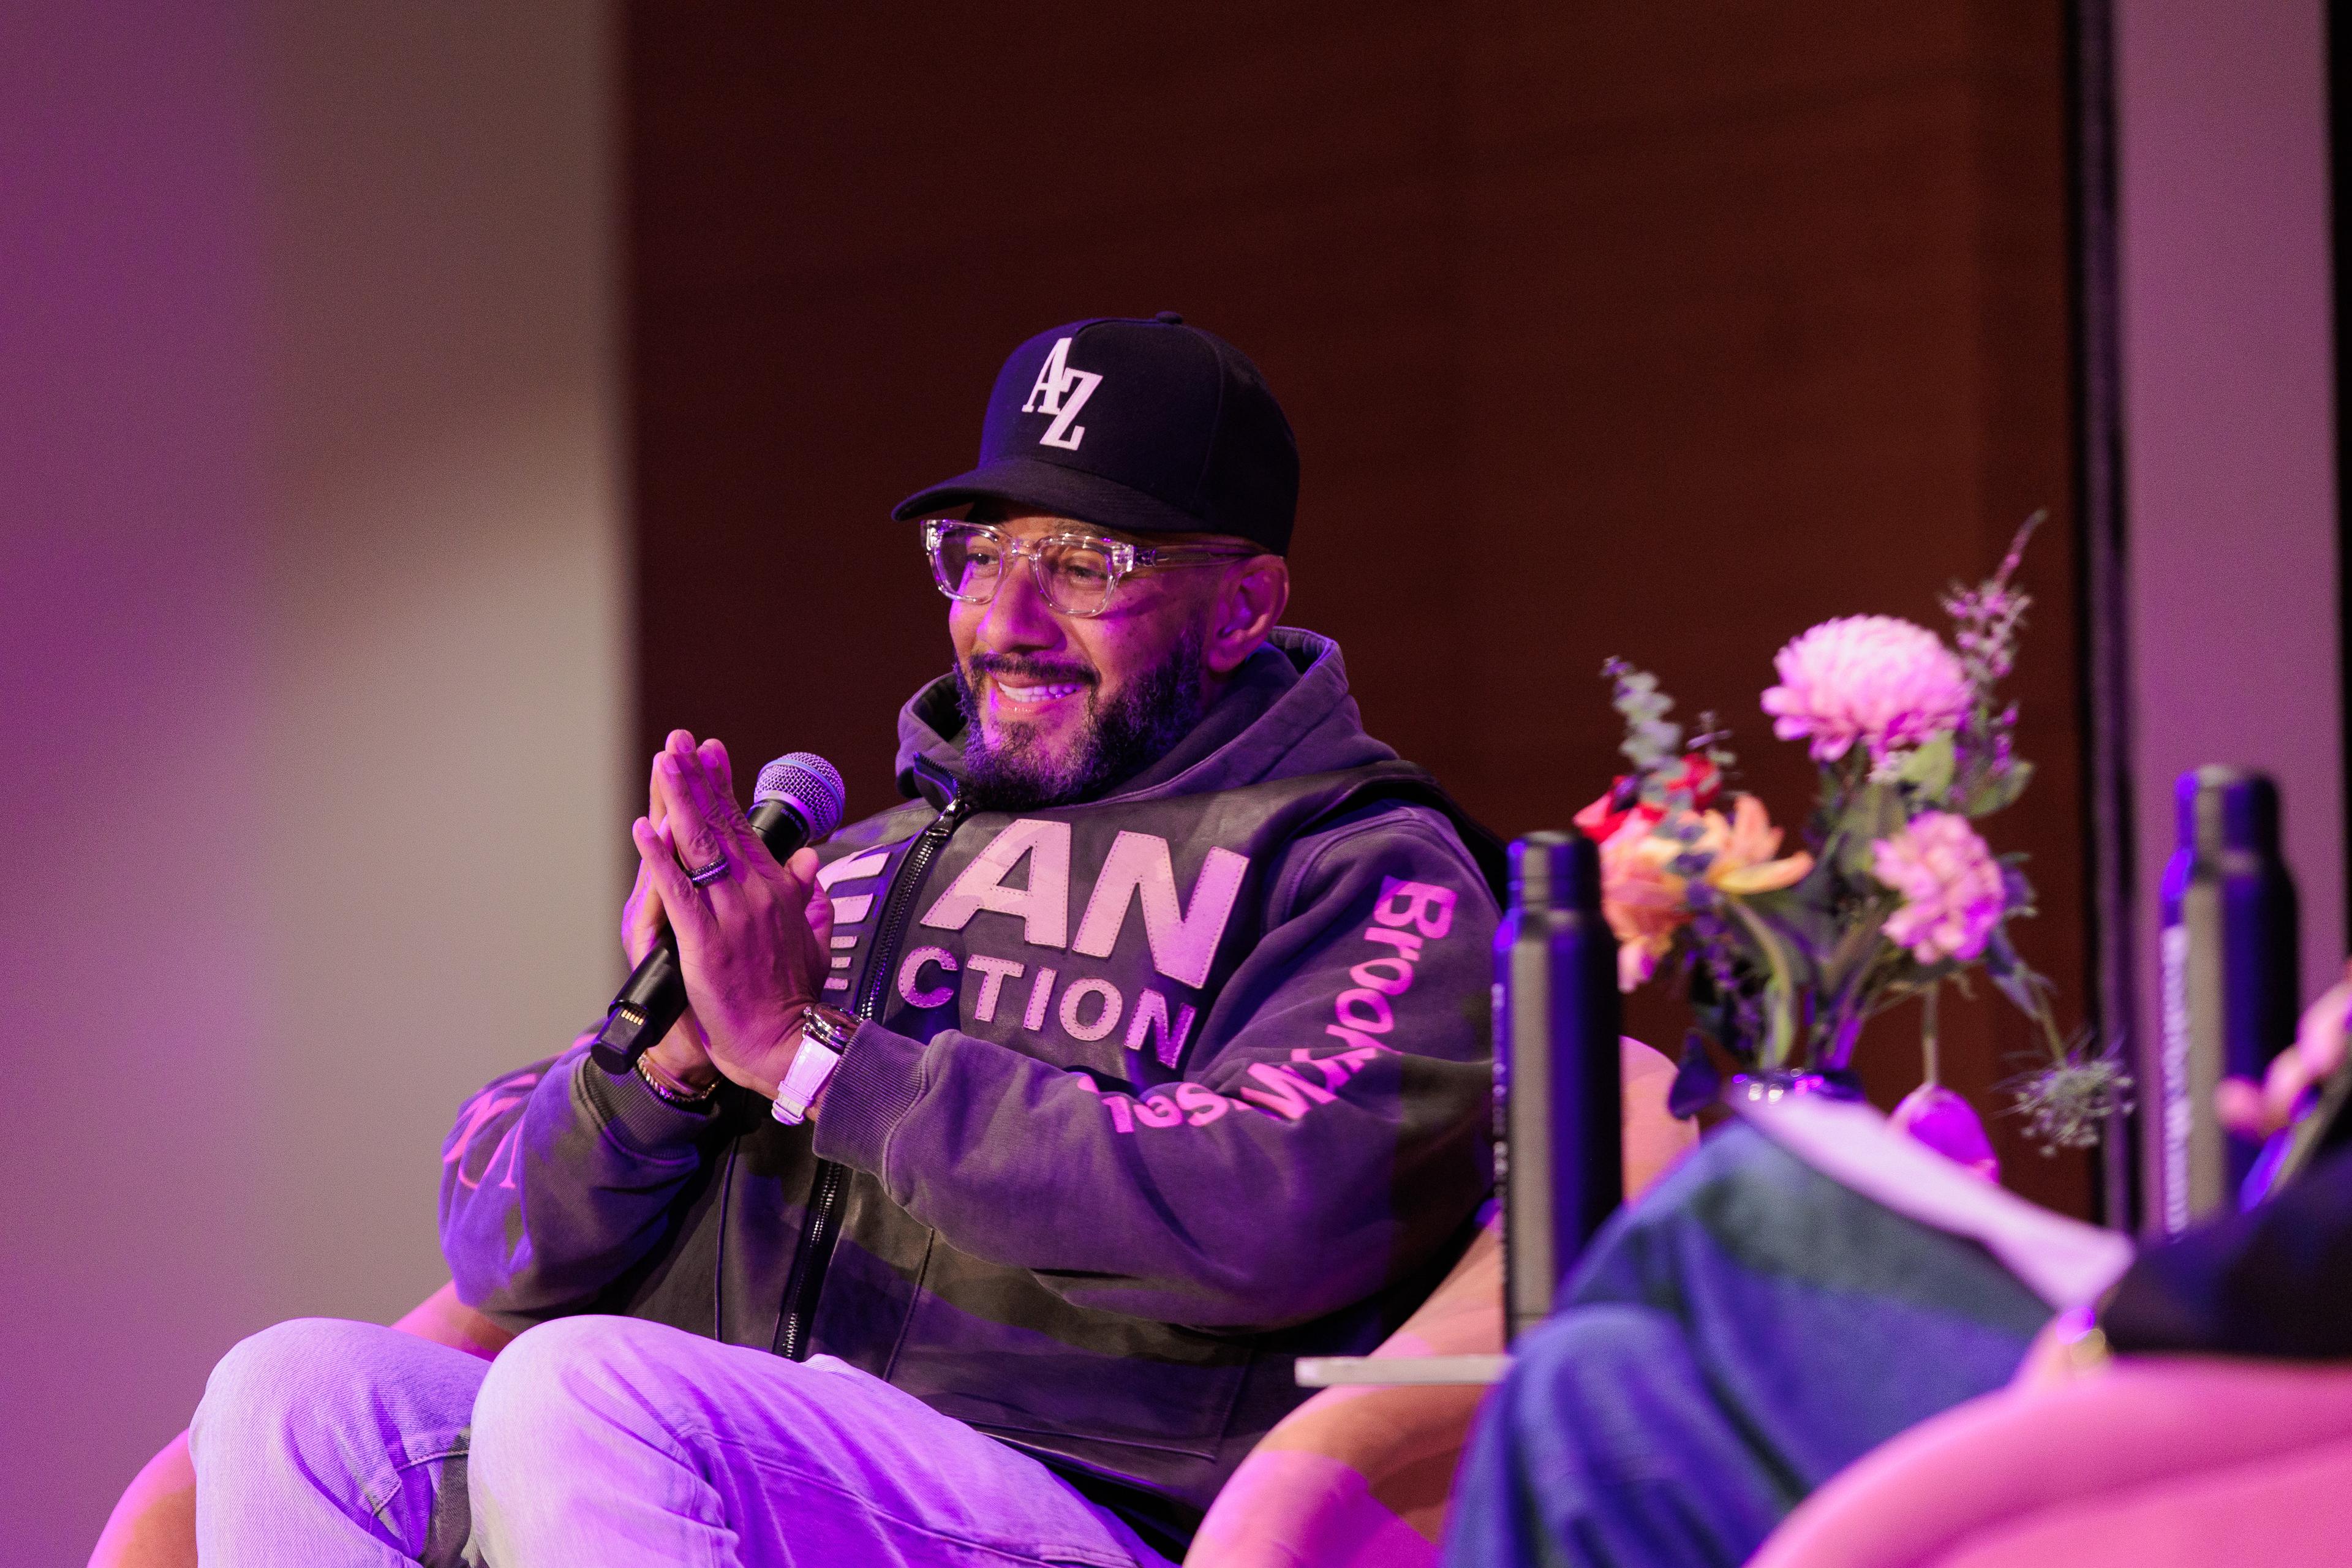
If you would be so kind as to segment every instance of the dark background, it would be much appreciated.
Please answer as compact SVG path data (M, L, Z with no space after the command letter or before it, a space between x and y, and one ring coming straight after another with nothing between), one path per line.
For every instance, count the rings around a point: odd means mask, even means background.
M1339 638L1369 724L1506 836L1559 825L1607 784L1621 732L1598 668L1612 653L1658 672L1687 718L1711 707L1734 725L1745 784L1793 828L1813 798L1811 765L1758 710L1779 645L1830 615L1888 612L1942 628L1936 595L1988 573L2026 512L2053 510L2024 574L2036 600L2020 672L2021 748L2042 770L2024 803L1988 825L1995 848L2028 850L2042 908L2019 944L2061 987L2061 1018L2078 1022L2088 996L2070 353L2065 49L2058 7L2012 3L1549 5L1295 5L924 8L919 21L738 3L629 8L624 48L642 754L675 724L728 738L741 763L806 747L842 765L857 815L888 805L895 709L947 660L944 607L892 502L968 465L994 368L1018 341L1064 320L1171 309L1235 342L1262 366L1297 429L1304 467L1291 619ZM1988 1112L2033 1037L1985 987L1978 1004L1947 1008L1946 1079ZM2009 1184L2061 1210L2091 1211L2089 1159L2043 1159L1990 1117ZM1883 1106L1918 1079L1914 1012L1877 1025L1858 1058ZM1632 999L1629 1027L1672 1053L1682 1007L1656 983Z

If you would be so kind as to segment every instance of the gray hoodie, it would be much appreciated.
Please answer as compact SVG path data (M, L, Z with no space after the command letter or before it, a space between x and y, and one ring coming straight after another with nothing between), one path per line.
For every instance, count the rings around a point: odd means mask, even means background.
M1490 886L1441 794L1362 729L1335 643L1287 629L1251 659L1196 729L1158 763L1090 803L1015 815L971 811L952 795L962 748L951 679L930 683L901 712L899 777L910 803L846 828L819 847L837 925L825 998L864 1017L814 1123L783 1128L759 1098L730 1089L712 1110L680 1110L572 1050L494 1081L467 1104L444 1151L442 1241L462 1299L514 1326L582 1310L625 1312L789 1356L833 1353L1052 1465L1174 1554L1233 1466L1296 1403L1295 1357L1368 1352L1396 1326L1449 1264L1488 1184Z

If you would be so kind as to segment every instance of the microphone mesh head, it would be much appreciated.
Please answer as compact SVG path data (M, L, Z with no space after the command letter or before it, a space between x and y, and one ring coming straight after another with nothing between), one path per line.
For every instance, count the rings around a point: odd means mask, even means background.
M788 804L810 825L809 842L814 843L831 836L840 826L845 807L845 786L836 769L827 760L809 752L790 752L764 765L755 785L753 805L773 801Z

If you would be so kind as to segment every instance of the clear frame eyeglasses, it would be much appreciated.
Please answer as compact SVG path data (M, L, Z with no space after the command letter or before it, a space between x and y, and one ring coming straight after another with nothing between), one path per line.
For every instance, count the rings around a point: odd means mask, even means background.
M993 526L952 519L925 519L922 525L926 548L939 589L950 598L972 605L992 603L1011 563L1026 557L1040 595L1055 611L1081 618L1099 616L1108 608L1120 581L1139 569L1204 564L1248 558L1261 552L1246 547L1208 545L1153 547L1072 531L1024 542Z

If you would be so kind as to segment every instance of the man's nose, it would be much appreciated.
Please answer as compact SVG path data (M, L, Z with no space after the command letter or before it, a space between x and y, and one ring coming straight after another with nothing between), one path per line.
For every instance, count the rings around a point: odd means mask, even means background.
M1064 640L1063 627L1039 589L1034 563L1025 557L1007 563L1007 569L1001 573L993 599L984 608L976 631L976 645L989 652L1048 648L1059 646Z

